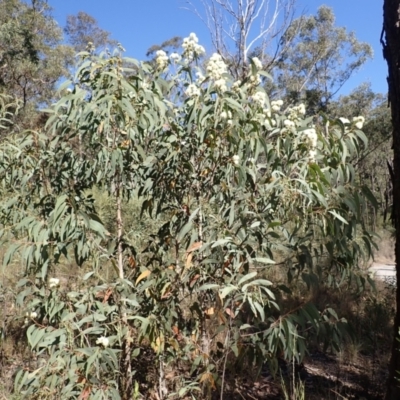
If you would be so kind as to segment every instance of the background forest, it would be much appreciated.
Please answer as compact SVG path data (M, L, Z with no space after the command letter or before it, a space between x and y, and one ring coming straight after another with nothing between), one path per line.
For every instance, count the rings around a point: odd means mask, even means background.
M47 1L0 0L0 233L2 264L0 283L0 399L62 399L384 399L391 345L394 339L395 285L373 280L368 269L374 259L394 263L392 216L392 126L387 94L375 93L367 82L343 95L342 87L372 56L372 47L335 22L334 10L322 4L315 15L297 13L295 0L202 0L199 7L187 5L206 24L214 50L208 54L195 33L151 45L143 62L126 56L124 48L84 10L57 23Z

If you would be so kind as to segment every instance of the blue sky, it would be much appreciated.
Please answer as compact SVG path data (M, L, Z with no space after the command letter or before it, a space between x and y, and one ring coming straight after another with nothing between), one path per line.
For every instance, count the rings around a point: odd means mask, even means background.
M79 11L84 11L95 17L102 28L111 32L113 37L123 45L127 51L126 55L144 60L146 51L151 45L160 43L174 36L187 36L191 32L196 32L208 52L212 51L209 35L203 23L191 12L183 9L187 6L185 0L117 0L113 2L109 0L49 0L49 4L54 8L53 14L60 25L64 26L67 14L75 14ZM382 50L379 42L382 26L382 14L383 0L297 0L297 13L314 14L320 5L325 4L333 8L336 18L336 25L345 27L350 31L354 31L358 40L367 42L374 48L374 58L365 65L343 88L341 93L346 94L363 82L370 82L374 91L379 92L387 92L386 80L387 70L386 65L382 57ZM198 0L193 1L198 4Z

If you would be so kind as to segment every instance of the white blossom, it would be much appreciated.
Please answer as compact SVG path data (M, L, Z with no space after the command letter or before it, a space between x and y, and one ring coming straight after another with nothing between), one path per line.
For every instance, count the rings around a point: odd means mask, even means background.
M221 56L217 53L214 53L211 57L209 61L206 69L208 74L209 74L212 79L217 80L221 79L222 75L227 72L227 67Z
M261 91L259 91L255 93L252 98L253 102L254 102L261 107L264 107L266 102L266 93Z
M181 56L177 53L173 52L175 53L171 53L170 58L170 59L173 63L177 63L177 62L181 61Z
M51 288L55 288L59 286L60 280L57 278L50 278L49 281L49 286L50 290Z
M102 336L97 339L96 344L101 345L106 348L107 347L109 346L109 339L106 337Z
M237 81L235 81L232 85L232 90L236 92L238 92L240 90L240 86L242 82L239 80Z
M194 60L195 53L192 51L186 51L185 53L184 51L185 58L185 62L190 62Z
M195 42L193 43L198 43L198 38L196 34L192 32L192 34L191 32L188 39L190 39L188 40Z
M365 118L362 116L357 116L359 117L354 117L353 120L353 124L354 122L357 129L362 129L365 121Z
M252 75L249 80L251 85L255 87L259 86L261 83L261 78L259 74L255 74L257 75Z
M306 109L304 104L302 102L301 104L297 106L297 111L298 109L299 114L304 115L306 114Z
M359 121L360 122L356 122L355 125L357 129L362 129L363 127L363 123Z
M253 63L257 70L262 70L263 67L261 62L257 57L253 57L255 58L252 58Z
M161 50L158 50L156 53L156 60L157 68L161 69L159 70L164 70L168 65L169 59L165 51Z
M221 92L225 92L227 89L226 83L225 79L221 78L214 82L214 84L217 90L219 90Z
M296 106L287 109L288 117L290 119L294 121L301 120L303 116L304 116L306 112L305 105L303 104L298 104L300 105Z
M190 62L194 60L195 57L199 57L205 54L205 50L203 46L199 45L198 42L199 41L197 35L194 33L190 33L189 37L183 39L182 47L184 48L183 55L186 59L186 60Z
M283 104L283 101L281 100L275 100L277 101L272 101L271 104L271 109L274 111L280 111L281 108Z
M285 127L290 128L295 126L295 123L293 121L286 119L283 123Z
M317 153L315 150L310 150L309 153L309 161L313 163L317 162L316 161L315 157Z
M195 97L200 95L201 93L199 88L194 84L189 84L185 92L185 94L189 97Z
M234 155L232 158L233 164L235 165L239 165L240 157L238 155Z
M204 55L205 53L205 48L201 45L199 45L197 44L194 49L195 54L198 56Z
M228 113L226 111L222 111L220 115L221 119L227 119L228 117Z
M265 117L271 118L271 110L266 108L263 110L263 113L267 116Z
M312 148L315 148L317 145L318 137L316 132L314 128L311 128L303 131L303 135L305 136L306 140Z
M29 317L33 319L37 318L38 314L34 311L30 313L29 316Z
M344 124L348 124L351 122L346 118L341 117L341 118L338 119Z
M195 76L196 74L197 80L197 81L200 85L205 79L205 78L202 72L200 71L196 71Z

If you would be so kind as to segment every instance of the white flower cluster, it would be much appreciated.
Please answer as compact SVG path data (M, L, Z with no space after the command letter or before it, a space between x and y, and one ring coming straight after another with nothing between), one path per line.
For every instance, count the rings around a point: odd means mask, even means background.
M265 114L261 113L255 113L251 119L251 121L253 121L257 123L262 125L264 124L266 119Z
M302 119L302 118L306 113L306 109L304 104L302 103L297 106L292 107L287 110L288 114L288 118L293 121L297 121Z
M218 91L223 92L225 92L227 89L227 87L225 79L221 78L214 82L214 85Z
M315 157L317 153L316 150L318 138L316 131L314 128L310 128L303 131L303 135L304 135L306 141L309 145L311 147L309 151L309 161L315 163L316 161Z
M351 122L346 118L341 117L341 118L338 119L344 124L348 124Z
M310 147L314 148L317 146L317 142L318 138L316 131L314 128L310 128L303 131L303 134L307 142L309 143Z
M316 158L315 157L317 153L316 150L311 149L309 152L309 161L313 163L317 162L316 161Z
M183 46L184 52L183 50L183 55L186 59L189 62L193 61L195 57L199 57L205 54L205 50L204 47L198 44L198 39L195 33L190 33L189 37L183 39L182 48Z
M365 118L363 116L353 117L353 122L357 129L362 129L365 121Z
M271 118L272 114L270 109L265 108L263 111L264 120L263 124L267 130L271 130L272 129L276 126L276 122L275 119Z
M158 50L156 53L156 60L157 68L161 70L163 70L168 66L169 60L169 59L165 51L161 50Z
M235 81L232 85L232 89L234 92L238 92L240 89L240 85L243 83L239 80L237 81Z
M254 57L253 59L252 57L252 61L255 67L258 71L262 70L263 67L261 61L256 57Z
M196 85L192 83L193 84L189 84L185 92L185 94L189 97L196 97L200 95L201 94L200 90Z
M265 92L259 91L252 96L252 98L253 102L257 104L258 106L262 107L266 106L265 105L267 97Z
M109 339L106 337L102 336L97 339L96 344L101 345L105 348L109 346Z
M229 118L230 120L232 117L232 113L231 111L225 112L227 111L222 111L220 115L221 119L224 119L225 120Z
M179 54L174 52L170 54L170 59L172 63L179 63L177 62L181 61L181 56Z
M249 81L250 85L254 87L258 87L261 83L261 78L259 74L254 74L256 75L251 75Z
M271 104L271 109L276 112L279 112L283 104L283 101L281 100L275 100L277 101L272 101Z
M267 108L264 108L263 111L264 115L269 118L271 118L271 110Z
M210 76L210 77L216 81L222 78L222 75L227 72L227 67L225 63L220 55L216 53L214 53L211 57L208 63L207 68L207 72Z
M234 165L239 165L240 158L239 155L235 155L232 157L232 161Z
M286 119L283 123L286 128L290 128L295 127L295 123L292 120Z
M197 70L195 74L197 78L197 80L196 80L199 84L204 83L202 82L206 79L205 78L201 70Z
M38 314L34 311L33 311L29 313L27 312L25 315L25 316L30 318L33 319L37 318Z
M264 124L263 124L267 130L270 130L274 127L275 123L274 125L273 120L271 121L265 120Z
M49 281L49 287L50 289L58 287L60 283L60 280L57 278L50 278Z

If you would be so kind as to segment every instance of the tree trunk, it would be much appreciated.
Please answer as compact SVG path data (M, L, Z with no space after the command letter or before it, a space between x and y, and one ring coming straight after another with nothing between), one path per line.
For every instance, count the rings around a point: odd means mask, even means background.
M395 248L397 285L396 302L396 312L394 324L394 337L391 358L389 368L389 376L387 384L386 400L396 400L400 399L400 382L398 381L400 368L400 343L397 339L399 338L400 316L400 0L384 0L383 12L384 16L382 36L381 40L383 47L383 53L388 65L388 69L389 103L391 107L391 112L393 128L393 147L394 153L393 170L394 174L393 185L393 209L394 223L396 230L396 243Z

